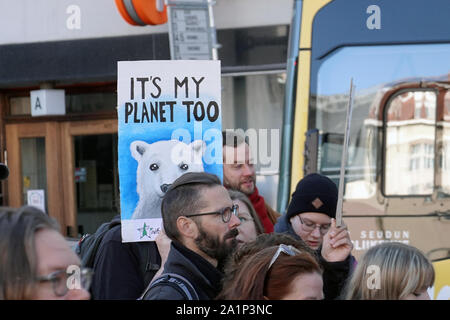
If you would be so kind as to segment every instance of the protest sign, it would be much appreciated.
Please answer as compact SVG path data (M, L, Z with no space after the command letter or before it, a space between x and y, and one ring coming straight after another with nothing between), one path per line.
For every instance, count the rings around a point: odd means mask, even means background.
M161 213L161 201L171 183L184 173L204 171L215 174L222 180L221 95L220 61L200 61L182 60L162 61L118 61L118 132L119 138L118 147L122 234L122 242L145 241L154 240L161 229L162 222Z

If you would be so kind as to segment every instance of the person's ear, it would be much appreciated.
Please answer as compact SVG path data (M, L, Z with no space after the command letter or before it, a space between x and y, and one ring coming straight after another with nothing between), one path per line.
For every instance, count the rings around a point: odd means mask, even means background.
M189 218L184 216L180 216L177 220L177 228L179 232L183 237L188 238L194 239L197 238L198 233L198 229L196 224L193 220Z

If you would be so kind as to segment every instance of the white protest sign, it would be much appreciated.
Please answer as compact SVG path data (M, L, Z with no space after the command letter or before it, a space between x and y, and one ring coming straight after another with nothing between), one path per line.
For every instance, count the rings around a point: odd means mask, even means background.
M122 228L122 240L126 242L154 240L161 229L162 222L161 211L162 199L171 183L184 173L205 171L215 174L222 179L221 108L221 92L220 61L205 61L183 60L161 61L128 61L118 62L118 127L119 142L118 149Z

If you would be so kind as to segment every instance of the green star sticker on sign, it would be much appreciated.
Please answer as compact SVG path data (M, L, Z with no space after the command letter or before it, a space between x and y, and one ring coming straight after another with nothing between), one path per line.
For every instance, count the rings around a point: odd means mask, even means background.
M140 239L144 238L146 236L150 238L150 236L148 234L149 225L148 227L145 222L142 228L138 228L138 232L139 231L141 235L140 234Z

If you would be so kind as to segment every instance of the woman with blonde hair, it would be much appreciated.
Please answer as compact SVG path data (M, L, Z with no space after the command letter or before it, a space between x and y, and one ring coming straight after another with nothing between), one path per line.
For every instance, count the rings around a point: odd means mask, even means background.
M402 243L394 242L389 242L378 245L371 248L365 253L359 262L352 276L347 284L344 298L347 300L423 300L430 299L426 288L433 286L435 275L433 267L430 261L416 248Z

